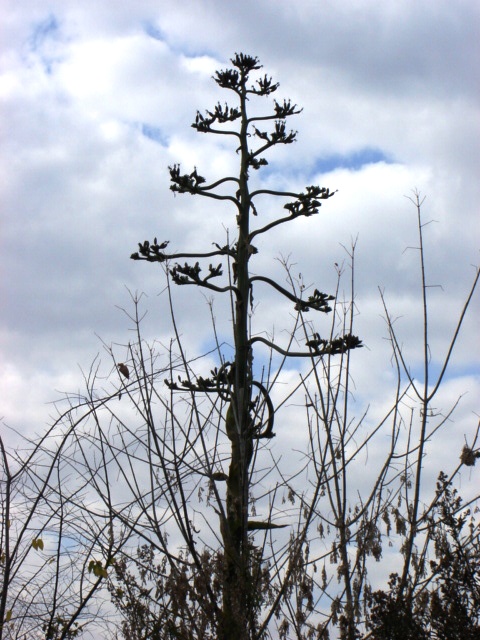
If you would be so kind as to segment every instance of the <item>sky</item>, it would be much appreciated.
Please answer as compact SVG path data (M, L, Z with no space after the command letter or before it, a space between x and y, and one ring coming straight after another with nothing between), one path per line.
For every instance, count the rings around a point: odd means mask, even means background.
M1 247L0 386L2 423L23 434L42 433L51 420L52 404L65 391L80 389L91 363L99 353L105 377L113 372L103 344L114 345L118 361L125 357L132 326L125 312L132 309L130 292L143 293L144 337L167 344L171 333L161 268L128 259L140 241L156 236L177 250L210 250L212 242L225 243L226 228L234 232L234 215L225 207L185 196L175 198L169 190L168 166L179 162L186 172L194 168L212 180L236 171L237 157L229 142L196 133L190 126L197 113L227 99L211 79L215 70L227 67L235 51L258 56L266 73L281 83L277 99L290 98L304 110L287 124L299 133L297 143L273 152L267 169L254 179L269 187L300 191L308 184L319 184L339 192L323 205L319 216L277 230L262 245L252 271L281 275L278 258L286 256L307 285L329 292L336 288L336 264L348 262L347 249L356 241L356 279L357 331L367 347L357 353L358 397L379 413L392 373L379 290L384 292L413 373L421 376L419 348L422 328L416 211L410 199L415 189L422 194L431 331L430 344L434 368L442 360L479 262L479 201L480 114L478 70L480 47L480 4L475 0L358 1L270 0L235 2L221 0L96 2L13 0L2 4L0 68L1 127ZM447 406L464 394L452 428L459 445L478 423L480 382L477 291L453 357L442 402ZM191 356L210 348L208 306L199 291L176 291L182 334ZM263 330L280 334L289 312L272 292L258 293ZM280 214L282 207L265 200L261 206L266 220ZM444 448L438 453L449 463L452 451ZM258 109L268 110L272 103L267 99Z
M477 75L480 55L480 5L477 0L295 0L243 0L125 0L118 2L59 0L6 0L0 6L0 306L0 429L8 447L19 443L18 435L43 434L56 415L53 403L67 392L82 391L90 365L98 366L99 384L110 390L121 386L107 349L113 348L117 362L125 360L132 334L132 293L141 296L143 338L163 349L173 335L162 267L129 260L144 239L169 240L171 250L207 251L235 233L235 214L222 203L171 194L168 167L178 162L187 173L195 168L211 182L237 171L238 157L229 139L198 134L190 126L196 114L232 98L217 88L211 77L238 51L258 56L266 73L281 84L275 98L288 98L304 109L286 125L299 133L296 142L269 154L269 166L252 176L253 184L273 189L302 191L306 185L320 184L338 192L321 207L319 215L282 226L257 241L259 253L251 259L252 273L274 276L284 285L287 277L280 263L287 260L293 278L331 294L337 286L337 265L344 266L339 298L349 295L348 253L355 242L355 331L366 346L353 354L353 410L359 418L368 405L367 430L390 408L396 386L380 292L384 295L412 375L422 381L422 311L415 192L421 193L429 308L429 344L433 374L439 371L480 261L480 88ZM440 394L436 398L431 412L440 419L461 399L439 436L428 443L427 485L432 489L438 471L456 468L464 441L471 442L480 414L479 291L472 300ZM209 297L192 288L174 289L179 330L189 358L212 349ZM281 340L292 323L292 308L261 284L255 292L254 332ZM298 406L285 406L272 445L299 453L291 426L297 423ZM368 493L372 466L386 441L381 434L352 473L358 487ZM258 225L284 213L280 203L264 197L258 201ZM216 298L214 310L220 337L227 353L231 337L223 303ZM475 494L478 485L476 469L463 469L459 477L463 497ZM282 383L297 384L299 363L291 362L283 374ZM268 98L251 108L268 113L273 102ZM266 364L268 355L259 349L254 364Z

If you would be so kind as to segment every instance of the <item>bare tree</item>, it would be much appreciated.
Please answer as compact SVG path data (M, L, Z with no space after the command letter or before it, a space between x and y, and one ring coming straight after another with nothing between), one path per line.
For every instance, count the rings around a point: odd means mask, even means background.
M4 440L0 437L1 467L0 491L2 515L1 519L0 558L1 573L0 612L1 619L0 638L43 638L48 639L73 638L80 635L88 621L102 619L101 606L93 598L106 575L105 568L119 546L119 536L114 540L107 522L96 518L95 513L89 509L85 499L87 493L86 478L81 475L81 460L75 456L73 433L77 425L70 410L68 415L62 415L47 433L38 439L24 439L21 447L9 451ZM76 458L75 475L69 473ZM85 412L81 413L81 420L85 421Z

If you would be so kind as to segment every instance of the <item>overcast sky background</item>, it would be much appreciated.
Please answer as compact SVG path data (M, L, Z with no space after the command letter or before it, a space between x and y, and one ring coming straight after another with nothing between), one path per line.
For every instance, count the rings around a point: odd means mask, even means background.
M131 308L128 290L145 292L145 336L167 342L170 334L161 268L128 260L143 239L169 239L171 249L210 250L212 242L225 243L224 226L234 230L234 215L229 208L198 198L172 196L167 166L179 161L186 172L196 168L211 181L236 170L237 157L230 141L198 134L190 127L196 113L233 97L219 90L210 77L216 69L225 68L236 51L259 56L266 72L281 83L276 99L290 98L305 110L287 124L299 132L297 143L270 154L268 170L255 177L271 187L300 190L313 183L339 190L322 208L320 215L274 231L251 266L256 273L278 273L277 257L289 255L306 282L330 293L336 285L335 264L345 261L345 249L357 235L357 280L358 332L368 347L356 353L359 396L379 412L391 374L378 288L384 288L393 316L402 316L397 325L413 371L418 367L421 330L418 252L406 248L417 246L415 208L404 196L417 189L427 197L424 208L425 233L427 272L431 298L431 342L433 362L441 361L479 260L479 102L480 4L475 0L320 2L312 0L227 2L223 0L91 2L22 0L3 3L1 10L0 94L2 102L1 353L0 384L2 421L24 433L43 432L58 393L82 387L82 374L102 347L97 334L107 343L128 343L130 323L118 307ZM454 357L441 408L465 394L448 438L455 437L454 460L465 435L475 429L480 384L477 292ZM199 291L177 292L183 329L190 356L208 347L208 310ZM264 288L258 295L266 330L281 331L289 310ZM282 213L281 204L262 201L259 213L266 220ZM441 453L451 465L452 449L445 447ZM103 355L105 375L112 363ZM267 113L272 103L267 98L262 107ZM126 356L119 346L118 361Z

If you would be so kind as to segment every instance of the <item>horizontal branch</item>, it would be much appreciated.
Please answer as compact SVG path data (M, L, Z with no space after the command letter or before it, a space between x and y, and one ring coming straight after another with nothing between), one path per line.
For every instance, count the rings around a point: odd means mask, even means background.
M266 345L270 348L284 356L289 357L321 357L326 354L320 353L316 353L311 351L305 352L301 352L291 351L283 349L274 343L260 336L255 336L248 341L250 346L255 342L260 342Z
M288 197L299 198L301 194L293 192L285 192L266 189L261 189L254 191L250 195L250 199L258 195L264 195L262 194L268 195L281 196Z
M199 133L211 133L219 135L232 135L238 138L240 138L240 134L238 132L230 130L220 130L204 127L206 128L199 128L192 125L192 127L196 129Z
M328 340L320 338L319 334L314 334L313 338L306 342L306 346L311 350L307 352L296 352L285 350L274 343L260 336L255 336L248 341L250 345L256 342L262 342L272 349L287 357L322 357L326 355L332 356L343 354L351 350L363 347L362 341L355 335L349 333L339 337Z
M177 260L180 258L207 258L217 256L229 255L233 256L235 254L227 249L220 249L215 251L204 253L189 253L183 252L181 253L167 254L161 251L155 251L154 246L147 244L147 245L139 243L140 252L135 252L129 257L134 260L142 260L152 262L157 262L162 263L171 260Z
M181 282L179 281L175 281L175 285L176 284L180 286L189 285L194 285L210 289L219 293L232 292L238 297L240 297L240 293L237 287L231 285L224 287L219 287L215 285L211 284L208 281L200 280L199 281L193 280L190 281L185 281Z
M248 119L247 122L249 124L256 121L263 121L268 120L283 119L290 116L300 114L303 110L302 108L298 108L296 104L292 104L290 100L283 99L283 106L274 99L274 107L275 113L267 116L255 116Z
M262 116L255 116L248 118L247 123L250 124L254 122L263 121L267 121L283 119L292 115L296 115L301 113L303 109L299 109L290 113L280 114L275 113L270 115Z

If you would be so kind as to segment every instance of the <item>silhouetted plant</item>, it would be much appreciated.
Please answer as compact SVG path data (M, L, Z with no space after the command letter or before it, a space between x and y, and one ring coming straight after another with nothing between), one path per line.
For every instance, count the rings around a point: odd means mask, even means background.
M193 384L188 380L169 382L169 387L197 392L207 391L217 393L228 404L224 427L231 444L231 456L226 486L226 509L219 512L223 551L222 611L218 631L219 637L239 640L257 634L257 602L252 591L253 578L251 574L249 530L274 528L272 523L260 523L254 526L249 518L251 476L258 439L273 437L272 428L275 410L270 399L269 390L255 378L252 366L254 358L254 343L259 339L250 334L249 319L256 281L267 283L292 303L299 314L314 310L329 314L334 297L316 290L306 299L293 294L268 277L249 274L250 259L259 252L253 244L254 238L279 224L290 222L300 216L310 216L317 213L323 201L334 195L327 187L310 186L301 194L260 189L250 192L249 173L268 164L263 154L273 146L294 143L297 134L286 129L286 119L301 111L289 101L275 102L273 114L251 117L247 111L252 98L272 95L279 86L265 75L252 83L250 75L261 68L257 58L238 53L232 60L233 68L217 72L215 78L218 85L233 92L239 104L234 107L218 105L204 117L199 111L192 126L199 132L230 136L236 139L239 167L237 176L225 177L210 183L194 169L191 173L182 174L179 164L169 168L173 192L223 200L234 206L237 223L237 237L234 243L205 254L188 254L193 258L227 257L231 260L233 277L223 285L213 284L213 280L224 276L223 266L210 264L205 276L199 262L180 264L176 261L185 255L180 253L166 254L167 242L139 243L139 251L130 256L135 260L175 264L167 270L176 285L194 285L231 295L234 301L234 358L232 362L223 362L220 371L212 371L212 377L199 379ZM320 358L344 353L362 345L358 337L348 334L322 341L317 334L306 342L307 349L299 353L291 353L280 348L272 341L261 339L269 347L291 357ZM251 230L252 215L259 216L254 201L258 195L266 194L293 199L283 206L289 215ZM261 390L260 404L266 405L270 424L268 430L257 420L259 401L253 399L254 387ZM228 194L218 192L218 187L232 184L232 192ZM270 130L261 130L256 127L259 122L274 125Z
M433 542L434 559L430 560L425 568L425 578L416 590L408 583L407 589L400 590L400 577L396 574L390 575L389 590L378 590L371 594L368 600L368 627L372 632L370 636L373 640L413 640L419 638L443 640L478 640L480 636L480 527L477 515L462 507L462 501L456 489L452 489L451 483L446 474L441 472L437 484L437 500L428 519L428 535Z
M285 640L453 638L462 630L473 638L478 631L478 531L475 512L466 515L452 485L460 469L476 470L478 431L459 452L460 463L450 474L440 476L436 493L424 483L427 444L447 425L455 406L441 413L432 409L480 275L477 270L436 379L432 379L426 275L420 193L411 198L417 211L423 316L423 382L414 380L383 292L383 301L396 378L386 413L372 424L365 409L355 418L352 402L352 356L363 344L355 332L355 243L348 254L350 293L342 300L339 293L344 266L337 266L337 290L329 294L305 284L284 258L286 285L249 267L260 253L257 241L274 228L318 215L321 205L336 192L313 184L295 192L251 187L251 176L268 165L267 152L277 145L292 145L297 135L285 123L301 110L289 100L275 101L266 115L252 115L254 101L275 94L279 85L263 73L256 57L237 53L230 68L215 73L216 85L233 93L235 105L219 103L204 113L198 112L192 126L200 133L225 136L238 160L237 174L208 180L194 167L185 173L178 163L170 167L171 190L230 207L236 237L213 243L212 251L171 251L168 240L141 241L131 259L161 265L174 335L169 345L149 344L142 337L141 297L132 295L134 312L127 312L135 333L125 345L106 345L111 371L103 377L97 360L85 377L85 393L65 394L66 405L48 435L35 445L31 464L21 463L14 475L10 466L23 458L2 448L4 510L1 531L2 589L0 638L26 638L39 631L56 640L84 633L88 623L99 626L101 635L132 640ZM201 356L186 354L172 287L194 286L211 293L212 349ZM264 285L289 308L279 339L268 334L269 326L252 326ZM44 556L42 570L25 580L28 553L40 551L46 534L57 546L51 556ZM374 588L372 567L386 560L386 544L394 564L388 589ZM212 306L223 299L231 322L231 337L221 339ZM8 514L23 507L27 495L32 506L27 526L8 527ZM373 444L380 445L359 487L358 462ZM297 358L298 382L283 384L285 363ZM264 218L262 196L281 204L278 216ZM281 416L286 406L294 407L298 429ZM101 608L110 595L117 615L106 616ZM63 567L69 567L71 579L61 581ZM22 491L12 493L13 477Z

